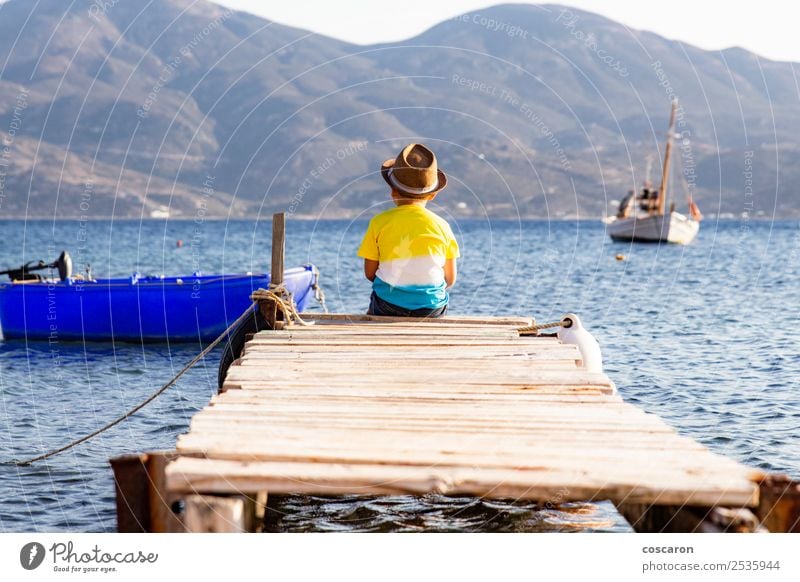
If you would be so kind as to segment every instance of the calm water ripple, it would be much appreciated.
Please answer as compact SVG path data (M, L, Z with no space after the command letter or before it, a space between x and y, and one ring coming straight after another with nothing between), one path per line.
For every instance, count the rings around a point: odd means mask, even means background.
M797 314L800 310L800 229L797 222L705 222L697 240L690 247L613 244L596 222L528 222L471 220L453 223L463 251L458 284L452 295L452 313L535 315L540 321L553 320L569 310L578 313L602 345L607 370L626 400L660 416L680 431L717 451L754 466L800 476L800 349ZM49 450L96 428L137 403L197 353L199 345L80 344L12 341L0 343L0 460L21 458ZM107 458L123 453L172 447L192 417L216 391L217 354L212 355L148 408L82 447L30 467L0 466L0 531L111 531L115 528L113 483ZM0 264L10 268L28 260L54 259L63 247L71 251L78 270L90 262L95 275L163 274L263 271L269 267L270 220L202 223L149 221L43 222L1 221ZM269 526L275 531L623 531L629 528L608 503L575 503L547 509L527 503L440 497L325 498L291 495L282 499ZM313 262L321 267L330 310L362 312L366 308L369 288L355 254L365 224L361 222L289 222L286 265ZM176 239L192 242L176 249Z

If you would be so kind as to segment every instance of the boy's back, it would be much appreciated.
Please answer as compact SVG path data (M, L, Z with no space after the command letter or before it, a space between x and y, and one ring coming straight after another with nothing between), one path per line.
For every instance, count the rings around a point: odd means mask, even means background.
M414 204L399 205L377 215L371 220L358 253L360 257L380 262L372 285L373 290L381 300L408 310L439 309L446 305L448 300L444 269L446 261L459 257L459 248L449 224L443 219L425 207Z

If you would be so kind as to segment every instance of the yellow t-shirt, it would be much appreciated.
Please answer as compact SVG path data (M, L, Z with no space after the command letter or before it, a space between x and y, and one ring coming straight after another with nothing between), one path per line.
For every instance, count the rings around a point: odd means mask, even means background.
M446 260L460 257L458 244L448 223L430 210L415 204L408 204L394 207L372 218L358 252L358 256L380 262L373 285L374 292L383 300L406 309L436 309L448 303L443 267Z

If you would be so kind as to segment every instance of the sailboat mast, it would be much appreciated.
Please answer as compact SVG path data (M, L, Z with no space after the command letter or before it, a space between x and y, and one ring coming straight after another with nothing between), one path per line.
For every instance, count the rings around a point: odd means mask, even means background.
M666 197L669 175L669 171L671 154L677 106L677 99L673 99L667 141L665 151L661 183L658 196L658 215L664 215L666 207Z

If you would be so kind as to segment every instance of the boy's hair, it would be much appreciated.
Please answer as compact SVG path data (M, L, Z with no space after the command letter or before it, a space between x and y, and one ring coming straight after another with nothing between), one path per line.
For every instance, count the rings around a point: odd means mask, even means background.
M390 194L392 198L398 200L406 200L414 202L425 201L429 201L435 198L438 192L434 192L434 193L423 196L411 196L393 187L392 186Z

